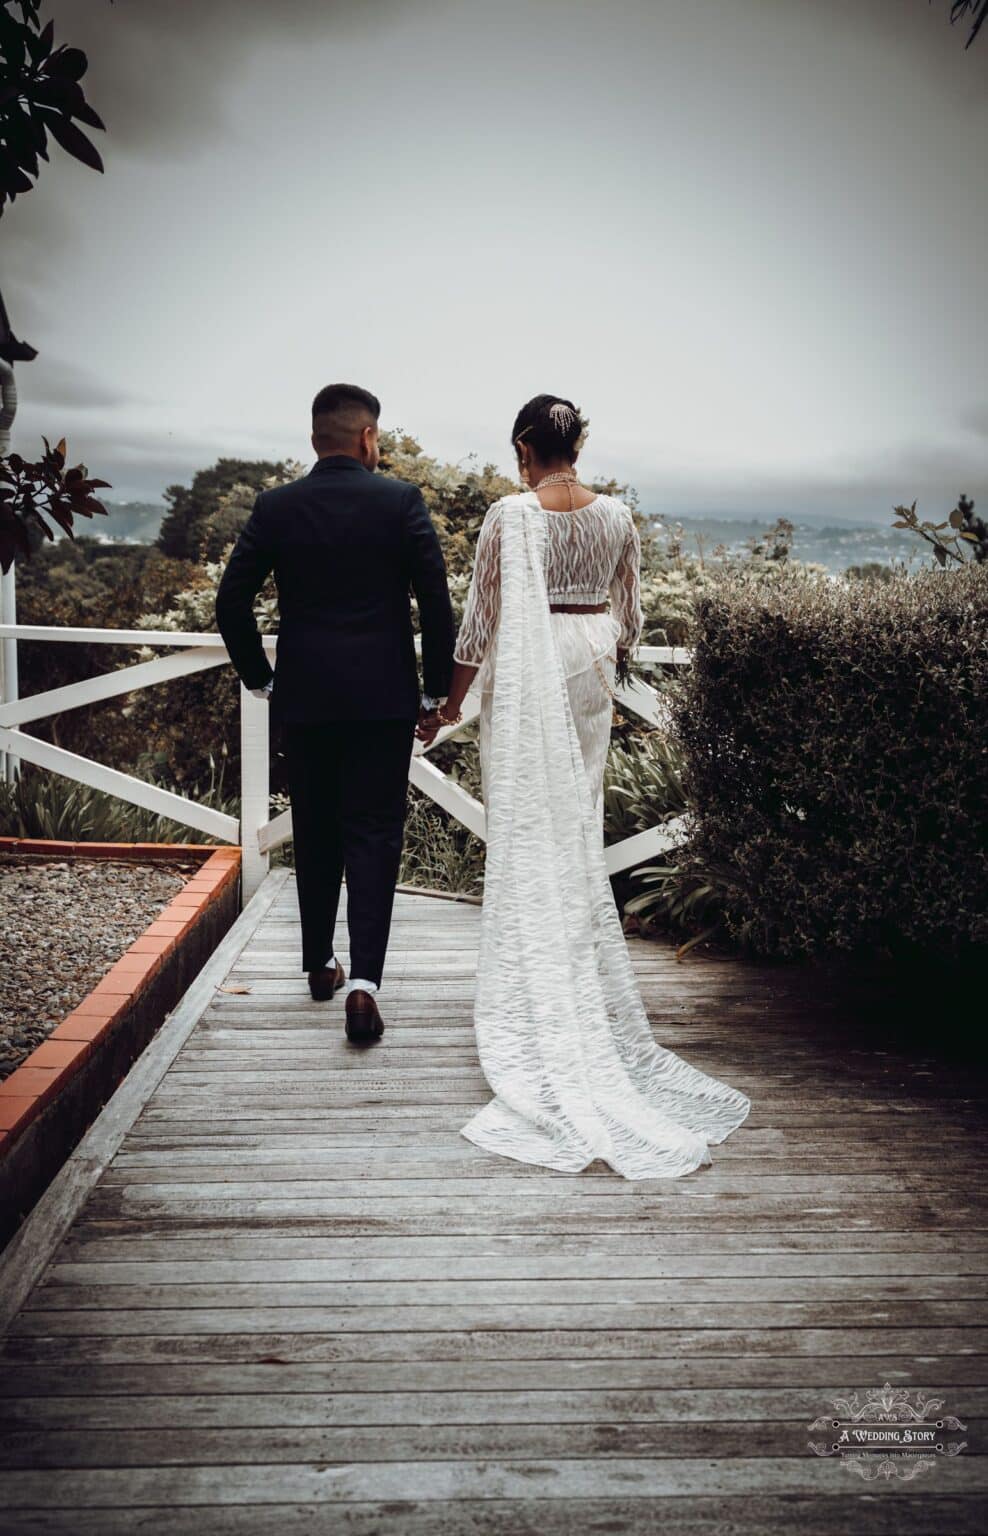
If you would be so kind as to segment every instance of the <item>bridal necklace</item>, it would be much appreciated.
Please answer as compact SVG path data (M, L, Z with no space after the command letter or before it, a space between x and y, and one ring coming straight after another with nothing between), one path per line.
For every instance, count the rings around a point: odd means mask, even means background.
M530 489L536 494L542 487L555 484L564 484L568 487L569 511L574 511L572 488L580 484L579 477L574 470L553 472L544 476ZM576 535L576 530L571 521L570 534L570 543L574 542Z
M579 484L579 477L573 470L564 472L554 472L542 477L531 489L537 491L545 486L558 483Z

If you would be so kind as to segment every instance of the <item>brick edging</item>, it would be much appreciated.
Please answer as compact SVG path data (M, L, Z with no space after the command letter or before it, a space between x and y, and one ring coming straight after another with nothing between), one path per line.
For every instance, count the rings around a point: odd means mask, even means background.
M95 859L105 858L119 860L185 862L197 857L203 862L208 862L210 856L218 852L235 853L239 858L239 848L218 846L214 844L197 845L193 844L82 842L0 836L0 853L19 853L85 857Z
M240 847L184 844L77 843L0 837L0 852L40 853L114 859L182 861L201 854L200 866L156 918L113 965L96 986L0 1086L0 1160L113 1031L117 1023L163 967L180 942L210 906L240 876Z

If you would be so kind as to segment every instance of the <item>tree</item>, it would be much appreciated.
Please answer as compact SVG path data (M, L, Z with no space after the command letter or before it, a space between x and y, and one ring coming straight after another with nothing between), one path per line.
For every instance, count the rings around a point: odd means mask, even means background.
M236 488L246 486L259 493L271 480L278 481L286 477L286 464L267 461L249 461L221 457L214 466L196 472L190 487L177 484L169 486L164 493L169 509L163 518L156 542L159 549L172 558L198 560L208 553L215 557L214 551L204 549L212 521L222 514L224 499ZM229 530L232 539L240 528L233 523ZM239 522L247 521L248 507Z

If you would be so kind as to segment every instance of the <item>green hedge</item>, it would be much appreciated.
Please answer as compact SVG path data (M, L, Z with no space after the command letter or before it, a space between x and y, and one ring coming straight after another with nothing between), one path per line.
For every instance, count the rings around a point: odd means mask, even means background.
M729 933L763 953L790 955L881 947L915 951L916 946L954 954L988 943L988 568L971 565L961 570L934 570L877 584L830 582L793 575L768 588L734 577L698 602L693 667L685 669L671 704L677 743L683 754L690 836L675 862L694 880L715 869Z

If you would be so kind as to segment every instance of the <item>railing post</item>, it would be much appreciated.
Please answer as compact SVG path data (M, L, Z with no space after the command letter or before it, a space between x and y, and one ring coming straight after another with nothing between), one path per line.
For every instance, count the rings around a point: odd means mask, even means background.
M0 454L5 456L9 452L11 431L17 408L17 391L13 365L5 359L0 359ZM0 703L16 702L18 696L17 638L13 636L0 641ZM0 574L0 623L16 624L16 595L15 578L16 562L12 562L9 571ZM14 754L3 750L0 754L0 777L6 782L13 782L19 773L20 761ZM0 313L4 307L0 299Z
M270 818L269 749L269 702L255 697L241 682L240 733L241 755L241 804L240 839L242 850L242 896L245 904L258 888L269 869L269 853L259 851L258 831Z
M16 636L9 636L0 641L0 702L5 703L15 702L19 696L17 641ZM8 572L0 573L0 622L7 624L16 624L16 589L15 580L16 562L12 562ZM12 753L5 751L0 754L0 765L3 781L13 783L20 771L20 759Z

